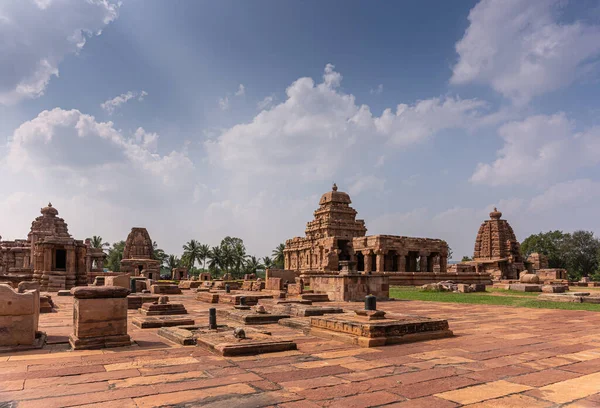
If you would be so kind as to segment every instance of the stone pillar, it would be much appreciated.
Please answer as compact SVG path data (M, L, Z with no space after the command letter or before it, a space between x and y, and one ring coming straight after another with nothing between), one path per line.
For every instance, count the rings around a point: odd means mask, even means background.
M8 346L33 345L36 340L36 332L38 328L40 309L40 295L39 290L28 290L23 293L16 292L11 286L4 284L0 284L0 346Z
M362 251L362 252L364 259L364 272L372 272L372 262L371 251L369 250L365 251Z
M128 288L120 287L104 286L100 287L78 287L71 289L71 293L74 297L73 326L73 333L69 336L69 341L73 349L96 349L110 347L129 346L131 342L130 337L127 333L127 311L128 307L127 296L130 292Z
M384 269L385 263L385 254L383 250L378 250L374 253L376 253L376 271L379 272L383 272L385 268Z
M406 272L406 254L402 253L398 255L397 254L397 258L398 272Z
M440 272L443 273L447 272L447 256L443 255L440 255Z
M427 272L428 270L428 259L429 253L427 252L420 252L419 257L420 255L420 266L419 268L420 272Z

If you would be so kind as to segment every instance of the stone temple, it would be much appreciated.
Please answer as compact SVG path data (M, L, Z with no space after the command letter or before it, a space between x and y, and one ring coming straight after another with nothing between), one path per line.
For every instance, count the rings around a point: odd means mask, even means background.
M520 244L517 239L513 230L507 220L501 219L502 213L495 208L490 214L490 219L483 222L480 227L475 242L473 260L459 265L468 265L475 269L476 272L490 274L494 280L514 280L519 279L519 273L526 269L525 262L520 250Z
M335 183L332 189L321 197L318 208L314 213L314 220L307 223L306 236L293 238L286 241L284 253L284 269L294 270L300 273L315 271L329 272L341 270L341 261L355 262L358 272L446 272L447 267L448 249L447 243L440 239L420 238L386 235L378 235L366 236L365 220L356 219L357 211L350 206L351 200L347 193L339 191Z
M7 281L15 285L21 281L39 281L41 290L54 291L62 289L69 289L75 286L88 285L88 273L94 269L101 268L106 255L102 251L89 247L89 243L72 238L68 231L67 225L64 220L58 216L58 210L50 203L45 207L41 209L41 215L32 222L31 229L26 240L0 241L0 281Z
M128 273L132 276L138 276L142 275L150 279L158 279L160 272L160 261L153 259L153 242L150 237L148 232L145 228L133 227L126 240L122 259L120 265L121 273Z

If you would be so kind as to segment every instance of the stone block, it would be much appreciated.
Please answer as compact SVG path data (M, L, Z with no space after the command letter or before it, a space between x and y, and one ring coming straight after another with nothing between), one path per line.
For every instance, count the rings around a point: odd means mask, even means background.
M128 274L121 274L123 275L113 276L109 276L105 277L105 286L118 286L130 289L131 285L130 280L130 275Z
M0 346L8 346L31 345L35 342L39 319L40 308L39 303L39 290L31 290L20 293L16 292L11 286L5 285L0 285Z
M542 292L547 293L563 293L567 291L568 290L568 286L562 285L543 285L542 288Z
M153 284L155 285L151 285L150 290L152 294L165 295L183 294L180 288L176 285L172 284Z
M127 331L128 289L118 286L106 286L102 287L81 287L73 288L71 292L75 298L73 305L73 332L68 339L73 349L90 349L130 345L131 341Z
M471 292L485 292L486 290L486 285L484 284L470 284Z
M528 284L521 283L517 284L510 284L509 287L510 290L525 292L541 292L542 290L542 285L536 284Z
M59 296L72 296L71 292L69 291L71 290L59 290L57 294Z
M29 290L35 290L39 291L40 290L40 286L39 282L35 281L23 281L18 284L18 291L19 293L23 293Z
M200 281L187 280L185 281L181 281L178 286L181 290L189 290L191 289L200 287L201 283Z
M277 291L283 289L283 282L281 278L271 278L266 281L265 288L267 290L273 290Z
M472 292L470 285L466 284L458 284L457 287L457 291L461 293L468 293Z

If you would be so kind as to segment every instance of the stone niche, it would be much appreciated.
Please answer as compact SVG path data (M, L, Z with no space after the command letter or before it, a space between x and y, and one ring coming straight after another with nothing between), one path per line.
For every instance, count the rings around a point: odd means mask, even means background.
M132 276L138 276L142 275L152 280L158 280L160 277L160 261L153 259L153 242L150 237L148 232L145 228L133 227L126 240L122 259L120 265L121 272L128 273Z
M35 344L39 320L40 309L39 290L27 290L23 293L18 293L10 285L0 284L0 346L30 346Z
M85 349L94 349L125 346L129 346L132 342L127 332L127 318L128 302L127 297L129 290L125 288L104 286L105 287L80 287L70 290L74 297L73 310L73 332L69 338L69 342L74 350Z
M182 267L178 267L180 268L173 268L172 270L172 274L171 279L176 280L183 280L188 279L188 268Z
M365 274L356 274L354 275L311 275L304 279L309 281L310 288L316 293L326 293L331 301L364 301L365 296L370 294L376 296L377 300L389 300L389 278L387 275L379 274L363 275Z

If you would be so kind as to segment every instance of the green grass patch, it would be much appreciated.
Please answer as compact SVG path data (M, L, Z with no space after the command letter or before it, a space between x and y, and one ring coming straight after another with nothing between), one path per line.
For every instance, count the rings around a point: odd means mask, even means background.
M470 293L436 292L424 292L415 287L406 287L394 286L390 288L390 297L403 300L412 300L455 303L470 304L478 304L545 309L574 310L583 310L600 312L600 304L570 303L553 302L536 300L536 298L539 293L529 294L525 292L517 292L519 295L513 295L512 291L503 291L509 293L505 296L495 296L488 292ZM492 291L498 291L501 289L492 289Z

